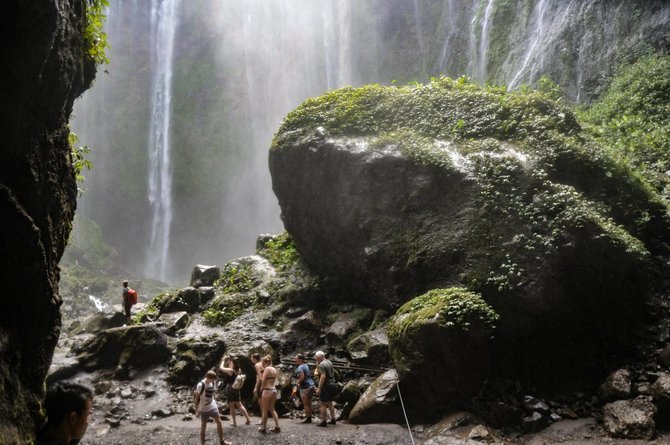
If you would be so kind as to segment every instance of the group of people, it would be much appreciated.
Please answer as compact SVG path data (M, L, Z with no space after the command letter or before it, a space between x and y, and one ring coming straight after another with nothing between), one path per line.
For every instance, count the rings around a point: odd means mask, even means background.
M334 369L332 364L325 356L325 352L317 351L314 356L317 363L318 383L315 383L304 355L298 353L294 359L297 365L295 389L299 394L304 406L305 418L301 423L312 423L312 396L318 396L320 403L320 421L316 426L325 427L329 424L336 425L333 400L336 393L334 389ZM256 372L254 394L257 398L261 413L258 431L265 435L268 431L267 425L270 417L275 425L268 430L274 433L282 432L275 407L278 396L278 390L275 383L277 379L277 370L273 365L271 356L262 357L257 352L250 356ZM223 438L223 429L219 412L215 399L217 371L211 369L196 387L194 393L194 399L196 416L201 422L200 439L204 445L206 426L210 419L214 419L221 444L228 444ZM218 368L218 372L222 377L231 417L231 426L237 426L236 416L238 408L245 418L247 426L251 423L248 412L241 401L240 388L235 388L235 380L241 373L238 358L225 355ZM330 411L330 422L326 419Z
M61 445L77 443L85 433L93 408L93 392L85 386L69 381L61 381L49 386L45 401L45 409L47 416L47 422L38 434L38 445ZM251 423L249 414L241 400L241 389L234 384L241 371L238 358L225 355L217 369L209 370L203 379L195 387L194 394L195 414L201 423L200 436L201 444L205 443L206 426L210 419L214 420L221 445L230 445L230 442L224 440L222 423L215 397L219 375L225 386L225 393L230 410L231 426L237 426L237 409L244 416L246 426ZM303 354L297 354L294 359L297 365L295 389L299 394L304 406L305 418L301 423L312 423L312 398L318 396L320 403L320 421L316 426L325 427L329 424L336 424L333 400L335 393L333 387L334 381L334 367L322 351L317 351L314 356L317 363L318 383L314 381L313 376ZM254 392L258 399L261 415L258 431L263 434L267 433L268 418L272 418L274 426L268 430L276 434L281 431L275 406L278 396L278 391L276 386L277 372L269 355L261 358L256 352L250 357L256 372ZM331 419L326 421L329 410Z

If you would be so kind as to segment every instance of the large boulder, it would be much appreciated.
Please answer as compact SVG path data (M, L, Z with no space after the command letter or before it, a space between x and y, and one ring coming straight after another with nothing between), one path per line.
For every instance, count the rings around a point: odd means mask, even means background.
M410 301L401 307L388 324L389 347L393 361L404 387L412 390L405 393L405 402L415 415L430 419L462 404L481 391L489 372L490 359L489 346L491 335L498 315L478 296L461 288L451 288L431 291Z
M501 316L497 341L501 370L528 380L572 380L579 374L600 378L640 317L646 292L646 268L652 239L670 239L667 209L654 192L592 142L586 141L572 111L539 92L507 93L500 89L481 88L466 81L442 78L423 86L344 88L307 101L288 115L274 138L269 158L273 189L280 203L282 219L305 263L346 297L393 311L404 302L431 289L460 284L478 292ZM541 357L536 367L513 366L528 361L528 357Z
M102 331L93 337L77 347L77 358L82 368L87 371L102 369L107 369L115 371L116 376L120 378L128 378L132 369L145 369L154 365L165 363L171 354L167 337L155 324L145 324L138 326L119 327Z
M169 379L172 384L177 385L191 385L204 377L207 371L219 365L222 357L226 349L226 345L222 338L215 335L206 335L208 336L189 337L181 339L177 342L175 351L169 365Z
M603 426L608 435L618 438L629 439L644 439L651 440L656 434L656 426L654 418L657 412L657 408L648 397L641 396L634 399L626 400L619 400L605 405L602 412Z

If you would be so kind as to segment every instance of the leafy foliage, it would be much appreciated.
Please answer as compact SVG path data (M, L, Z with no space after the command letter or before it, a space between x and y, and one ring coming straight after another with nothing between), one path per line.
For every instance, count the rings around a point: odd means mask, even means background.
M91 170L92 166L93 166L91 162L87 157L90 152L90 148L87 146L81 146L77 145L79 140L77 134L71 131L69 132L68 140L70 145L72 162L75 174L75 178L78 183L82 183L86 180L83 174L83 170ZM84 189L78 187L79 194L83 193Z
M670 180L666 172L670 170L670 89L670 55L657 54L644 56L634 63L620 68L604 95L586 109L581 110L580 117L585 124L585 130L596 140L608 148L609 153L625 165L632 166L640 177L649 181L656 189L660 191L666 200L670 199Z
M258 253L267 258L274 267L280 270L285 270L291 267L299 260L300 256L293 240L288 232L285 232L266 242L264 249L261 249Z
M106 55L105 49L109 47L106 34L103 30L104 22L106 18L105 12L105 8L109 6L109 0L85 0L84 4L86 9L85 17L84 38L87 44L87 53L97 65L108 64L109 60Z

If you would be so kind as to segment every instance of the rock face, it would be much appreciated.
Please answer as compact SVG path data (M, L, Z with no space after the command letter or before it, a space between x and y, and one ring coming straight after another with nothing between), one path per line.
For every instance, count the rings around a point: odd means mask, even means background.
M270 168L284 223L308 267L337 287L340 295L383 308L395 309L402 303L429 290L458 284L476 292L501 315L494 354L500 372L521 373L521 378L550 383L605 371L611 352L622 346L632 325L638 322L645 291L645 269L649 253L645 241L654 238L668 239L670 224L657 196L594 145L585 141L573 113L542 93L514 94L443 78L424 86L343 88L309 100L288 115L275 138L270 153Z
M58 262L63 252L75 210L77 190L68 141L69 130L67 126L75 98L88 88L94 76L94 65L85 54L82 36L84 1L57 2L45 0L27 2L12 0L4 4L0 28L0 56L5 63L0 77L3 88L0 98L0 130L3 135L0 145L0 220L0 267L3 272L2 310L0 314L0 403L0 443L30 443L36 425L41 423L39 402L43 395L43 385L60 329L58 282Z

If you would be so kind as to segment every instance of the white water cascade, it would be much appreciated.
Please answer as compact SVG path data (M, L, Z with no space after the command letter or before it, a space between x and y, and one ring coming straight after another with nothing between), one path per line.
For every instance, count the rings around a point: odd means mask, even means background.
M477 57L478 67L476 72L478 80L481 82L485 82L487 80L488 72L487 66L488 62L488 53L491 22L491 17L495 0L489 0L485 9L481 27L479 45Z
M177 24L176 11L178 0L152 0L151 9L151 23L152 65L155 69L152 81L151 112L148 147L149 152L148 197L151 213L151 232L146 270L153 276L165 281L167 267L169 259L170 233L172 218L172 188L170 156L170 119L172 87L173 52L175 32Z
M543 65L541 45L545 37L547 0L540 0L535 7L534 12L534 25L529 35L529 42L525 56L521 66L508 84L510 90L518 85L522 76L527 75L530 68L531 62L534 58L540 59L536 63L540 70Z

